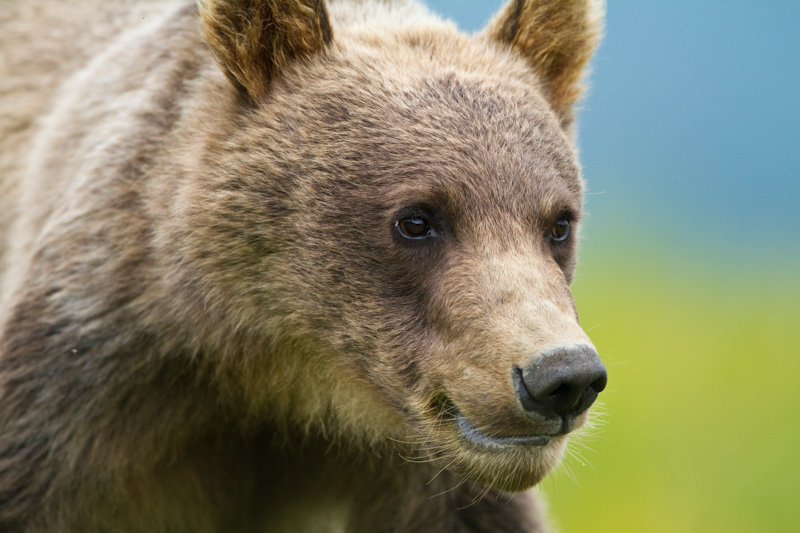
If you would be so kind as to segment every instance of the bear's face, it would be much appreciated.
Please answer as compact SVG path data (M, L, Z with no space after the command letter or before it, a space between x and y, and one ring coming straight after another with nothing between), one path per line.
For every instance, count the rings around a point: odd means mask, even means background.
M504 490L519 490L537 483L561 457L566 433L585 422L586 411L567 416L533 416L522 407L515 376L548 350L565 345L592 345L580 328L568 286L575 265L575 241L581 210L582 183L572 147L534 79L516 58L455 35L457 46L421 45L414 31L394 42L400 56L384 57L379 45L347 49L347 42L276 80L268 96L240 114L236 129L212 150L203 189L192 188L183 204L201 242L189 241L184 254L193 255L207 300L225 294L224 314L237 324L262 324L245 356L255 361L232 387L240 387L257 408L271 415L342 429L349 438L363 436L372 441L411 443L420 458L438 460L472 479Z

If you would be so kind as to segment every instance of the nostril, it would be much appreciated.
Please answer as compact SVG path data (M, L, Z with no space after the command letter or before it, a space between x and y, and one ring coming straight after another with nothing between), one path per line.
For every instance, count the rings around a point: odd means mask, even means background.
M571 386L567 384L560 384L556 389L552 391L549 396L558 397L570 396L574 394Z
M530 412L537 411L540 405L531 395L524 382L523 373L522 368L514 366L514 373L512 377L515 389L522 405L525 410Z
M595 381L591 383L590 387L594 392L598 393L602 392L605 388L607 384L607 375L604 368L603 369L602 375L595 380Z
M589 346L577 345L550 350L540 355L532 365L522 369L515 367L515 386L522 405L526 411L553 415L580 414L589 408L607 384L607 376L606 371L595 350Z

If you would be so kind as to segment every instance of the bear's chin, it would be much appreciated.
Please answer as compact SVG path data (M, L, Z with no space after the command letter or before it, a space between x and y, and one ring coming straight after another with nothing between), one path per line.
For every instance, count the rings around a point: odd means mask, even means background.
M560 461L567 443L567 437L563 435L549 438L544 443L526 442L507 442L500 446L478 443L459 435L457 449L451 448L454 459L448 468L470 481L480 483L486 487L505 492L518 492L526 490L538 484Z

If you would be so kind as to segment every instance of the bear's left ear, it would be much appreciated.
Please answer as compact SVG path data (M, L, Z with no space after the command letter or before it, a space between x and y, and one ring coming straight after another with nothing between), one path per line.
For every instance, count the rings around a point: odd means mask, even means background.
M572 108L583 92L582 79L586 65L593 54L600 39L605 8L603 0L511 0L494 18L484 30L483 35L494 41L510 47L525 58L545 83L545 95L561 121L562 127L567 129L573 120Z
M270 83L290 63L321 51L331 43L333 37L327 11L323 0L197 0L201 29L205 40L212 50L223 71L236 87L255 99L266 94Z

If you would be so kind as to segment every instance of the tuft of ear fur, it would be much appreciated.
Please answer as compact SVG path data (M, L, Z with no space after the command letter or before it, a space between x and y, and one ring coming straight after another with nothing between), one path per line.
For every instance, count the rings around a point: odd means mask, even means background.
M235 86L255 100L266 93L271 81L292 62L319 52L331 43L333 36L327 11L323 0L197 0L201 28L205 41L209 45L222 69Z
M582 82L586 65L596 49L602 33L605 4L603 0L511 0L494 18L483 32L485 36L505 46L510 46L527 60L544 82L547 97L565 129L571 124L573 118L572 107L580 98L584 90Z

